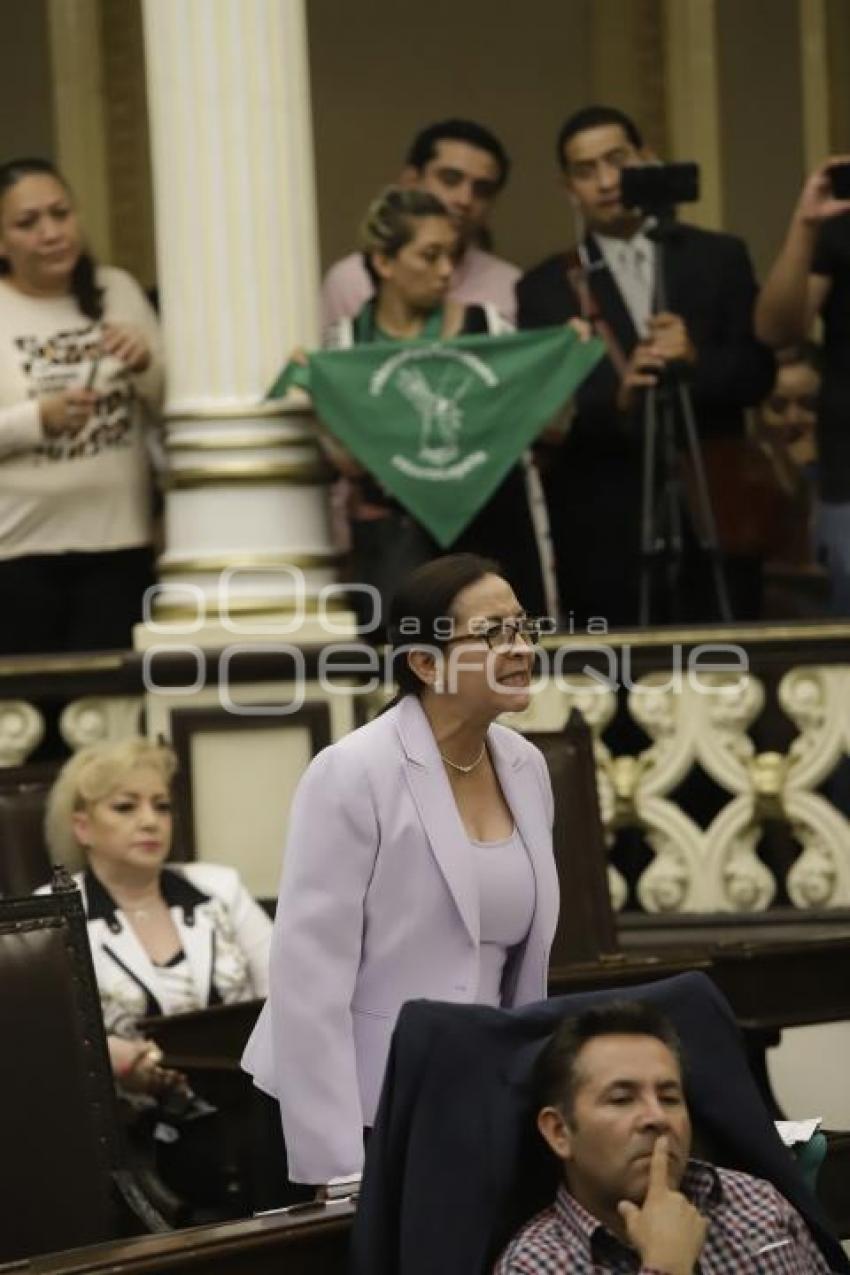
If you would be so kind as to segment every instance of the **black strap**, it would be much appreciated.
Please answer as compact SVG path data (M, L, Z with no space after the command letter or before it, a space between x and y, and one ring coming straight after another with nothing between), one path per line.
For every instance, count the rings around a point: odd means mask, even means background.
M628 360L616 335L600 310L597 299L590 285L589 273L582 261L578 249L574 247L566 255L566 276L568 285L578 299L581 316L592 325L593 329L604 341L610 359L621 381L625 378Z

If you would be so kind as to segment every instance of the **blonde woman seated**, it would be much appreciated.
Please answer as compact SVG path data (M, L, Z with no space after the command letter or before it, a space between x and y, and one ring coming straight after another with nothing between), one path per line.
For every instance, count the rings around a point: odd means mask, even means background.
M114 1072L125 1087L157 1092L180 1079L161 1068L153 1046L139 1039L138 1020L146 1015L164 1015L267 996L271 922L230 867L201 863L165 864L172 844L171 782L177 765L172 750L138 737L83 748L64 765L51 792L46 815L47 839L54 861L86 866L75 878L81 891Z

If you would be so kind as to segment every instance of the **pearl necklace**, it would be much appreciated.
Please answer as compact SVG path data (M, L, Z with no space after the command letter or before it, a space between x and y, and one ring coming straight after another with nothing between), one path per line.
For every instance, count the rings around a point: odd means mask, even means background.
M479 753L472 763L468 765L463 765L456 763L450 759L440 750L440 756L444 763L456 771L463 774L469 774L479 765L483 758L486 750L486 738Z

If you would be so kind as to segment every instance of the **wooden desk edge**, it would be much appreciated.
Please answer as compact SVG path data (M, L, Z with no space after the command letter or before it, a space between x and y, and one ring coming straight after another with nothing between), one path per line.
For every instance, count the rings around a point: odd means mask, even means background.
M0 1275L82 1275L101 1273L132 1272L137 1266L149 1270L152 1258L157 1258L156 1274L167 1271L190 1255L196 1260L228 1257L237 1252L246 1254L266 1248L294 1246L312 1237L343 1235L349 1230L356 1206L346 1201L326 1207L317 1205L315 1213L289 1215L278 1213L232 1222L188 1228L162 1234L141 1236L42 1255L0 1266Z

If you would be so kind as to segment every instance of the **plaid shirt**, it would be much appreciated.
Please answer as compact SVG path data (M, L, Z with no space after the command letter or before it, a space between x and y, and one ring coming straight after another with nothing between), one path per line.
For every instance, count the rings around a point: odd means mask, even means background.
M699 1275L828 1275L829 1267L813 1241L800 1215L770 1183L757 1178L690 1160L679 1190L710 1220L706 1238L698 1263ZM639 1255L614 1236L561 1186L558 1190L554 1205L538 1214L511 1241L496 1264L493 1275L665 1275L652 1268L641 1266Z

